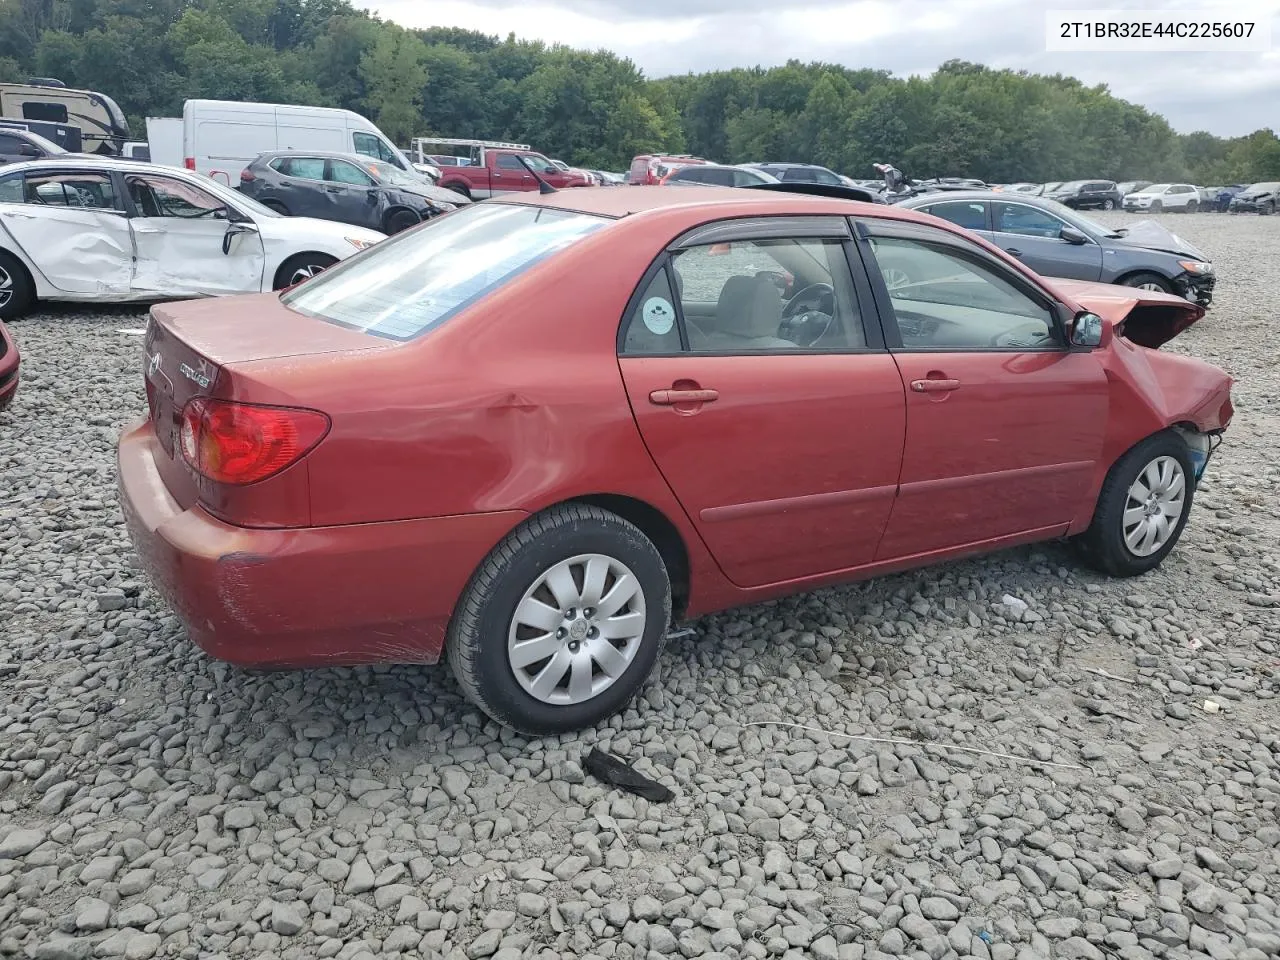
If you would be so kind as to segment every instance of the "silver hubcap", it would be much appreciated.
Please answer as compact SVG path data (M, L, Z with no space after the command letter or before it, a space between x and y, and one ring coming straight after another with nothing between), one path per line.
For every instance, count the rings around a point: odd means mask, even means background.
M1152 282L1145 282L1138 285L1138 288L1141 289L1150 291L1163 292L1163 288L1159 284Z
M1129 488L1122 524L1125 543L1132 554L1141 557L1150 556L1164 547L1173 534L1185 508L1186 481L1182 464L1173 457L1163 456L1150 462Z
M539 701L556 705L578 704L594 698L614 684L634 661L642 642L646 621L644 595L638 580L624 563L600 554L583 554L560 562L541 575L525 593L516 608L508 634L508 660L514 675L524 690Z
M892 290L906 285L910 283L910 277L902 270L898 268L890 267L883 270L882 274L887 288Z
M13 294L13 281L9 274L2 268L0 268L0 307L7 305L12 298Z
M290 285L297 284L322 272L325 268L317 264L307 264L295 270L291 276L290 281Z

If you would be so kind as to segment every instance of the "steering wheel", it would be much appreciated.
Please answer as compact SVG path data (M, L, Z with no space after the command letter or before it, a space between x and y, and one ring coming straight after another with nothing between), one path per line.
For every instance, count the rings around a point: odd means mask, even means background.
M793 296L783 310L779 330L779 337L797 342L795 335L810 325L822 327L816 334L809 337L806 330L807 342L799 345L810 346L828 333L834 320L835 306L834 288L831 283L817 282L804 287Z

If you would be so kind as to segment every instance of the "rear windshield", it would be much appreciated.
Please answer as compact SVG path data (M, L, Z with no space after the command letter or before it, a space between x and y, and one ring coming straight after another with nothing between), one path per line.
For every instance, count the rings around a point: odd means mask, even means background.
M283 296L282 301L297 312L391 339L408 340L441 323L541 261L606 225L606 218L539 207L499 203L483 203L468 207L373 246L365 253L340 264Z

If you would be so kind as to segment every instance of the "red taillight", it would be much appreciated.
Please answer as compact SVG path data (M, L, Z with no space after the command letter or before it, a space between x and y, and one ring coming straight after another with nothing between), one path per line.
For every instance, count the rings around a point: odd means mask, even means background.
M194 157L184 157L184 165L186 169L192 171L196 170L196 162Z
M202 476L217 483L240 485L255 483L282 471L308 453L327 433L330 423L326 415L317 411L295 408L263 406L198 397L189 401L183 409L180 443L184 459Z
M243 183L254 181L257 177L247 168L240 172L240 181Z

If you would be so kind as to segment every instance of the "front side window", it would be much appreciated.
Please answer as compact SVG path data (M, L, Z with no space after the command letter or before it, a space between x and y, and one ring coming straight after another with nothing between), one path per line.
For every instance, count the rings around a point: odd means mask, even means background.
M294 157L283 158L281 171L291 177L316 181L324 180L325 159L315 157Z
M691 247L673 254L673 266L690 350L694 352L737 353L859 349L865 346L864 331L841 241L805 238L740 241Z
M113 183L109 175L96 173L49 173L45 174L30 174L25 177L24 198L26 204L91 209L114 210L119 208Z
M399 161L395 153L381 138L367 133L353 133L353 141L355 152L376 159L399 166Z
M330 160L325 179L331 182L366 187L373 185L373 179L349 161Z
M992 266L958 252L950 246L912 239L879 237L870 241L876 263L886 284L904 348L918 350L1050 349L1059 345L1050 308L1031 297Z
M526 271L607 225L605 218L545 208L501 203L485 203L467 207L418 229L399 234L335 266L284 295L281 301L295 311L390 339L407 340L433 328Z
M972 230L987 230L984 203L980 201L951 201L939 203L923 208L925 212L949 221L965 229Z
M1062 228L1068 225L1064 221L1041 209L1026 204L995 202L993 206L993 218L996 232L1050 239L1060 238Z
M201 219L212 219L219 215L224 215L228 205L208 193L190 184L161 177L147 176L130 176L126 181L130 196L143 218L170 218L190 220Z

